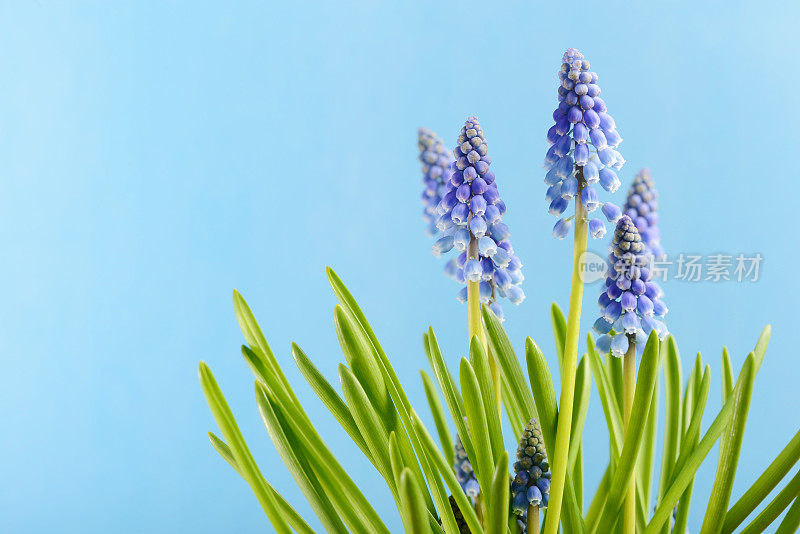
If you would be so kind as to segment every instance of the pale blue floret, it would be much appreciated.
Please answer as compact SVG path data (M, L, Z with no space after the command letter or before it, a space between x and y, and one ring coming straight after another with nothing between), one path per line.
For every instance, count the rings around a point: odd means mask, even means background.
M553 235L558 239L564 239L569 233L571 229L572 222L562 218L557 221L553 229Z

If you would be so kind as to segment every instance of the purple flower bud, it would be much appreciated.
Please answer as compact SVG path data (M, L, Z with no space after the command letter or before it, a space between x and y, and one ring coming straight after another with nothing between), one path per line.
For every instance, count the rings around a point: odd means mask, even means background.
M509 265L510 257L509 253L502 248L498 248L495 253L492 257L492 260L497 267L506 267Z
M505 289L506 296L511 303L517 305L524 301L525 297L524 291L517 285L511 285L509 288Z
M590 161L583 166L583 176L588 184L596 184L599 180L599 171L597 167L593 162Z
M556 132L556 128L554 124L548 131L547 136L547 140L550 145L554 144L558 139L560 135ZM559 120L557 119L561 117L554 117L554 120Z
M610 355L618 357L623 357L626 352L627 352L629 344L628 337L624 334L616 334L611 341L610 350Z
M585 209L590 213L594 212L597 208L599 204L599 201L597 193L593 187L587 185L581 192L581 201Z
M553 215L560 216L566 209L569 203L568 200L562 197L554 198L549 207L549 213Z
M471 195L482 195L489 187L485 180L480 177L476 177L471 183Z
M608 354L610 351L610 349L612 338L610 335L603 335L598 338L595 347L599 353L604 354Z
M604 319L603 317L599 317L595 322L593 326L594 331L601 335L606 334L611 330L612 324Z
M500 219L501 215L497 206L493 205L487 205L485 210L484 217L489 224L493 224Z
M609 202L605 202L601 209L601 210L604 215L609 222L614 223L622 216L620 208L614 204Z
M571 229L572 223L571 221L568 221L562 218L557 221L553 229L553 235L558 239L563 239L567 236Z
M613 170L608 168L604 168L599 171L599 182L602 187L608 192L613 193L618 189L621 184L616 174Z
M509 231L508 226L501 222L498 222L491 225L490 230L491 235L498 243L507 239L510 235Z
M589 159L589 150L587 144L579 144L575 146L574 154L574 158L576 166L583 166L587 164Z
M483 217L475 215L477 216L473 216L469 223L469 228L472 234L477 238L483 237L486 233L488 226L485 221Z
M439 256L444 253L449 252L453 248L454 244L454 239L452 235L439 238L434 244L432 249L433 255Z
M463 287L457 294L457 299L462 303L466 303L468 299L468 294L467 287Z
M561 198L561 188L562 182L560 181L547 189L546 193L545 198L547 202L551 202L557 198Z
M466 224L469 213L469 209L467 205L459 203L451 212L451 218L453 223L459 226Z
M571 176L562 183L561 190L561 197L567 200L571 200L577 193L578 189L578 181L575 176Z
M574 124L572 136L576 144L586 144L589 136L589 130L586 125L581 122Z
M466 263L464 268L464 272L466 279L473 282L477 282L481 279L483 272L481 265L479 261L475 259L469 259Z
M564 134L556 141L554 145L555 150L555 154L561 157L565 156L571 148L572 140L568 134Z
M465 183L458 187L456 191L456 196L459 202L464 203L468 202L470 198L471 194L471 188L469 184Z
M597 112L593 109L590 109L583 113L583 121L589 129L595 129L599 127L601 122L600 118Z
M470 239L470 232L465 228L459 228L454 234L454 247L459 251L463 252L467 247L469 243Z
M608 145L606 137L601 129L594 129L589 132L589 137L590 141L595 148L595 149L600 150L607 148Z
M484 215L487 205L487 204L483 196L477 195L472 197L470 201L470 208L471 212L475 215Z
M606 233L606 229L605 225L602 220L595 218L589 220L588 227L589 234L596 239L602 238Z

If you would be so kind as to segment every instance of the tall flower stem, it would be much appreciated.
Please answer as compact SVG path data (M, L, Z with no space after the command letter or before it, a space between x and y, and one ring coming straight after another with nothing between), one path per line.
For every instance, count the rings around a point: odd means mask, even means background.
M501 408L501 385L499 372L495 358L489 351L485 331L482 324L480 296L479 293L479 282L467 281L468 329L469 341L476 335L487 354L495 393L495 401L499 412ZM479 257L478 248L478 240L472 235L468 246L467 253L467 259L476 259Z
M527 534L539 534L540 530L539 507L537 506L529 506L527 514Z
M624 428L627 433L633 405L636 377L636 346L631 336L629 336L629 346L623 358L623 384ZM636 477L633 476L628 486L623 508L623 534L635 534L636 528Z
M555 445L551 464L552 474L548 515L545 525L545 534L556 534L558 530L566 476L572 418L577 358L583 290L582 272L585 253L587 246L588 225L580 198L580 189L575 197L575 222L573 267L564 355L561 370L561 389ZM578 167L579 184L583 184L582 168Z

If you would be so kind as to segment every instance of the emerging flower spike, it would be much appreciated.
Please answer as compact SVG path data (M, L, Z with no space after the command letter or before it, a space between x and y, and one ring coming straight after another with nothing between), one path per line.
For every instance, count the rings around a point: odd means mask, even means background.
M666 325L655 317L662 317L669 311L661 299L663 294L661 288L652 280L649 267L650 257L635 224L628 215L623 215L617 223L612 244L612 250L608 259L608 276L598 302L602 311L593 328L600 336L595 344L600 353L610 353L614 356L622 357L628 349L630 341L637 344L637 351L642 351L650 331L655 330L662 341L669 334Z
M514 465L515 476L511 484L512 512L518 516L525 514L529 506L547 507L549 499L550 481L550 470L540 425L536 419L532 418L523 432L517 451L517 460Z
M492 159L487 155L487 143L477 118L471 116L462 128L454 154L453 171L443 188L441 200L437 208L437 228L443 233L433 246L433 254L442 254L454 249L462 253L446 265L445 272L461 283L480 282L480 301L489 306L502 321L503 312L497 301L498 297L504 297L516 305L526 298L520 285L524 278L521 271L522 263L514 253L509 238L509 229L501 220L506 211L506 205L500 198L494 174L489 168ZM466 286L459 294L459 300L466 301ZM473 247L473 254L468 254L469 247Z
M568 49L563 56L559 73L558 106L552 115L555 122L546 135L549 147L543 164L547 172L544 181L549 187L545 196L551 214L561 217L574 197L580 196L584 209L584 218L601 206L594 184L599 183L606 191L613 193L620 187L620 181L615 171L621 170L625 160L616 149L622 140L600 94L597 74L590 70L590 64L577 49ZM553 233L556 238L563 239L569 229L563 217L557 221ZM605 227L601 220L592 218L592 237L599 238L605 234ZM615 222L613 208L601 210L610 222Z
M457 435L454 449L455 453L454 458L454 469L456 477L464 492L468 496L474 498L478 496L480 492L480 488L472 467L462 443L460 436Z
M471 534L471 531L464 518L463 514L458 505L454 497L451 494L449 497L449 501L457 526L459 530L459 534Z
M424 187L421 199L424 206L423 211L423 219L427 224L426 233L432 237L437 233L436 222L438 216L436 209L440 201L445 184L449 179L452 172L450 166L453 159L451 154L442 141L435 133L424 127L419 127L418 132L419 159L422 164L423 183Z
M644 168L635 175L624 205L624 211L634 222L647 248L647 252L657 258L664 255L664 251L660 243L660 231L658 227L658 196L649 168Z

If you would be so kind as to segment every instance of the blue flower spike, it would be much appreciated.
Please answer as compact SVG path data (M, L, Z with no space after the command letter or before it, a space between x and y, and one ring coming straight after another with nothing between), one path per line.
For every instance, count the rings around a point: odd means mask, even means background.
M436 209L441 199L443 189L451 174L451 164L453 157L440 138L428 128L420 127L418 131L418 137L419 159L422 165L423 185L423 192L421 198L423 205L423 220L427 223L426 232L431 237L437 233L436 221L438 217Z
M650 263L651 257L633 220L627 214L618 219L608 260L608 276L598 302L601 309L601 313L593 328L600 336L597 340L596 346L599 352L619 357L623 356L632 342L636 344L637 353L641 352L651 331L655 330L660 340L665 339L669 332L662 319L668 310L662 300L663 293L658 284L651 280Z
M433 254L440 255L455 249L462 254L449 261L445 267L445 273L463 284L469 282L480 282L480 301L489 306L502 321L503 312L497 300L502 296L514 304L519 304L526 297L520 285L524 278L521 271L522 263L515 254L509 238L510 232L502 218L506 211L506 205L500 198L494 174L490 169L491 159L487 154L488 148L481 126L476 117L469 117L461 130L447 179L440 190L438 203L433 216L440 234L433 246ZM459 294L459 300L465 301L467 293L464 288Z
M546 508L549 500L550 482L550 469L540 425L536 418L532 418L523 432L517 451L517 460L514 465L515 475L511 483L512 511L517 516L526 516L529 505L541 508Z
M553 114L554 124L547 133L547 140L550 146L545 157L545 182L549 187L545 196L549 212L557 217L561 217L575 198L579 196L583 209L582 218L589 219L588 214L601 207L609 222L616 222L620 208L605 208L609 203L601 203L594 184L598 184L612 194L620 187L620 181L616 173L626 162L617 149L622 139L600 93L597 74L590 70L590 63L578 50L570 48L564 53L559 73L558 106ZM560 218L552 232L557 239L563 239L569 232L569 219ZM590 235L595 238L602 238L605 233L604 225L598 220L592 219Z
M664 251L660 243L660 231L658 225L658 196L649 168L643 168L635 176L623 207L624 211L634 222L647 248L648 253L657 258L664 256Z

